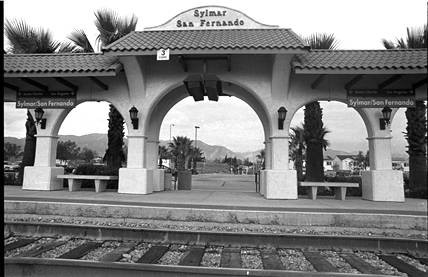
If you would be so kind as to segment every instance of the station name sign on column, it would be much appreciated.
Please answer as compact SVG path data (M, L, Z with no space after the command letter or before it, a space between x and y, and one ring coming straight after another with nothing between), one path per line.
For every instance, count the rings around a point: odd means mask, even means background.
M415 94L414 90L410 89L379 90L361 89L359 90L347 90L347 97L348 107L359 108L381 108L387 106L392 108L407 107L414 107L416 104Z
M76 91L18 91L16 99L16 108L32 108L30 109L39 108L49 109L68 108L72 108L76 106Z

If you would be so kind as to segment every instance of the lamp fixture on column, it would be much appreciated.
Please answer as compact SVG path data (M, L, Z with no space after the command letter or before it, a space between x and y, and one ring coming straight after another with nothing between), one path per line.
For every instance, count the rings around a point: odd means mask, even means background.
M278 109L278 129L283 130L283 127L287 112L286 108L282 106Z
M383 117L379 119L380 123L380 130L385 130L388 125L390 124L390 121L392 109L387 106L386 106L382 109L382 113Z
M43 116L44 112L42 108L39 107L35 109L35 113L36 123L39 124L41 129L45 129L46 127L46 118L43 118Z
M138 129L138 125L139 121L138 116L138 111L136 107L134 105L129 111L131 120L133 127L133 129Z

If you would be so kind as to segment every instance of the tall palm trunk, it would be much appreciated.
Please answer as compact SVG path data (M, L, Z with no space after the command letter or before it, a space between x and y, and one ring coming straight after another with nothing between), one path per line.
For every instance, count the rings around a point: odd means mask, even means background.
M307 150L306 153L306 175L305 180L310 181L316 181L321 182L324 180L323 159L323 143L319 135L323 128L322 115L322 111L319 102L313 102L305 106L304 119L305 138Z
M30 112L27 109L27 120L25 125L26 129L26 136L24 148L24 153L22 162L20 166L19 173L19 182L21 185L23 181L24 167L27 166L33 166L35 161L36 139L35 135L37 134L37 130L35 124L35 122Z
M103 159L107 162L107 166L114 169L114 170L118 170L121 166L125 158L123 151L123 144L124 128L123 126L124 122L123 118L119 112L115 109L113 105L110 105L109 119L108 142L108 148Z
M427 128L426 107L423 101L416 101L416 107L406 109L406 117L408 121L406 137L408 144L409 164L409 185L412 191L413 191L426 197L427 193Z

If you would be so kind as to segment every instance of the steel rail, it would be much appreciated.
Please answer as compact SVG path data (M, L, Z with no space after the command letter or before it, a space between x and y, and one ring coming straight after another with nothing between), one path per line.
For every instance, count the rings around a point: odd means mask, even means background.
M80 238L89 238L99 240L130 240L178 243L202 245L220 245L246 247L268 246L277 247L311 249L357 249L367 251L398 252L404 253L408 252L425 255L424 256L428 255L428 241L421 239L351 236L318 235L298 234L245 233L235 232L199 231L190 231L125 227L117 227L90 225L81 226L69 224L26 222L16 222L4 221L4 231L16 234L31 236L55 236L59 235L70 236Z
M167 277L172 276L176 277L193 276L206 276L213 277L236 276L251 276L264 277L268 276L277 277L300 277L304 276L313 277L341 276L358 277L383 277L386 275L364 274L335 273L327 272L303 272L291 271L269 270L246 269L212 268L196 266L169 266L163 265L141 264L94 262L88 261L57 259L25 258L4 258L5 276L34 276L55 277L59 276L64 277L73 276L86 277L84 276L92 277L96 276L111 277L119 276L123 277L133 276L158 277L163 276Z

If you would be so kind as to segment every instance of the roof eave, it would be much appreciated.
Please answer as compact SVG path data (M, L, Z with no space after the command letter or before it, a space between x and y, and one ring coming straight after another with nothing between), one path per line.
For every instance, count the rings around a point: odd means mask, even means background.
M188 49L170 50L170 55L198 54L299 54L306 53L308 50L304 48L288 48L286 49ZM105 55L114 56L153 56L157 54L157 49L153 50L127 50L123 51L105 50Z
M87 77L91 76L95 77L112 76L116 76L118 71L114 70L110 70L112 71L92 72L29 72L31 73L26 72L6 73L4 73L4 78L11 78L32 77L46 78L53 77Z
M297 74L336 74L340 75L353 74L368 74L366 75L375 74L427 74L427 68L421 69L423 68L409 68L387 69L381 69L383 68L375 69L357 69L359 68L351 69L318 69L298 68L294 68L294 72Z

